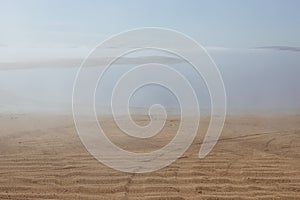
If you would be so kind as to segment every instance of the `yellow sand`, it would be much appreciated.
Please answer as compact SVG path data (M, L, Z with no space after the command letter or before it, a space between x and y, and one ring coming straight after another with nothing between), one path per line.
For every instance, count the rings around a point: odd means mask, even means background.
M71 116L29 115L1 115L0 123L0 199L142 199L273 199L300 199L300 116L271 115L259 116L252 116L248 115L227 117L223 133L218 143L210 154L204 159L198 159L198 153L208 122L208 118L203 118L198 135L193 144L183 156L171 165L155 172L143 174L130 174L114 170L98 162L88 153L78 138L73 121ZM124 149L138 152L151 151L161 147L170 141L178 127L179 120L175 116L169 118L165 129L157 136L147 141L135 139L122 135L111 119L107 117L101 119L101 123L112 141ZM146 125L148 118L144 116L134 116L138 123Z

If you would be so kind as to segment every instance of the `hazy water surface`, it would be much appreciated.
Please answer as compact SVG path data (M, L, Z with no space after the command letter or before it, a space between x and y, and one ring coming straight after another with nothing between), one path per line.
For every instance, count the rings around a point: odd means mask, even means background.
M227 95L228 113L239 113L243 112L252 113L262 112L283 113L300 113L300 52L257 50L248 50L246 51L221 51L211 52L211 55L217 64L223 77ZM41 112L62 113L71 113L71 99L73 83L79 66L69 67L45 67L41 66L37 68L17 69L11 69L0 70L0 111L11 113ZM133 97L130 102L131 106L136 107L147 107L155 103L159 103L169 108L178 108L179 105L172 93L161 87L157 86L148 86L139 90ZM135 65L114 65L107 73L104 77L102 90L97 92L96 101L100 110L110 104L110 95L113 87L120 76ZM210 99L204 83L200 76L190 67L183 63L179 63L170 65L186 76L196 91L200 104L201 109L206 111L210 109ZM91 67L89 72L94 74L95 68ZM177 85L178 89L184 89Z

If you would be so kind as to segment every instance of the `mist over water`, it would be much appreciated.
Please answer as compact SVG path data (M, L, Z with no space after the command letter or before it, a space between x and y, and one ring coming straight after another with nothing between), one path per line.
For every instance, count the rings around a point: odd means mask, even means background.
M235 50L209 51L212 57L219 68L223 78L227 95L227 106L229 114L253 113L281 113L300 114L300 57L298 52L267 50L240 50ZM63 62L58 66L51 67L47 65L46 67L41 64L37 67L30 68L28 62L25 68L0 69L0 113L39 113L70 114L72 111L72 95L73 85L79 65L65 67ZM160 104L167 108L170 113L176 113L179 109L179 104L173 94L165 88L155 85L148 85L136 91L130 101L130 106L136 110L144 111L154 104ZM122 74L136 66L136 63L127 63L119 64L117 63L107 71L96 91L96 107L97 113L109 113L110 102L110 98L113 87ZM208 113L210 109L210 99L204 81L188 63L180 62L165 63L177 70L188 79L195 90L199 101L201 112ZM96 67L89 67L90 73L94 73ZM86 103L82 102L83 108ZM179 89L181 85L176 85Z

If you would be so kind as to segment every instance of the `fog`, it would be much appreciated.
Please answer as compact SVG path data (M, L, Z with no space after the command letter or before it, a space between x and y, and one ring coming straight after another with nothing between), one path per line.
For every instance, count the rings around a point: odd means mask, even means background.
M217 65L222 75L227 95L227 109L229 114L254 113L279 113L300 114L300 56L299 51L289 51L285 49L275 48L229 49L222 49L208 48L209 53ZM21 58L15 62L8 61L0 63L0 113L41 113L70 114L72 110L72 93L75 77L83 58L77 55L84 55L86 50L74 55L57 57L50 55L45 59L27 59ZM137 58L128 58L113 65L106 73L96 92L96 108L99 113L109 112L111 92L118 79L126 72L139 64L150 61L155 56L155 60L173 67L189 80L197 95L202 113L210 111L210 98L204 82L199 74L189 65L168 55L157 54L159 55L141 56ZM179 104L174 95L165 88L154 85L150 85L139 89L130 100L130 107L137 109L145 109L154 104L161 104L171 112L178 112ZM89 67L90 73L94 73L95 67ZM182 90L181 86L177 84L178 89Z

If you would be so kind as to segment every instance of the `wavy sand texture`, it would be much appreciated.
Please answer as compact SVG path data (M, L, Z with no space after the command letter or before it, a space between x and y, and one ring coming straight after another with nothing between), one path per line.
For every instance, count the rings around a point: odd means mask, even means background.
M183 156L171 165L155 172L143 174L131 174L119 172L109 168L98 162L85 150L78 137L71 117L65 116L42 116L16 115L12 116L0 116L0 199L132 199L166 199L170 200L183 199L300 199L300 116L228 116L220 141L205 159L198 159L197 155L207 126L208 118L204 119L198 135L193 144ZM120 136L114 123L108 117L101 121L106 130L110 133L109 137L117 144L126 149L137 151L149 151L162 146L171 138L178 125L178 121L176 117L169 119L163 132L158 136L147 142L141 141L137 143L134 139ZM148 119L143 116L135 116L139 124Z

